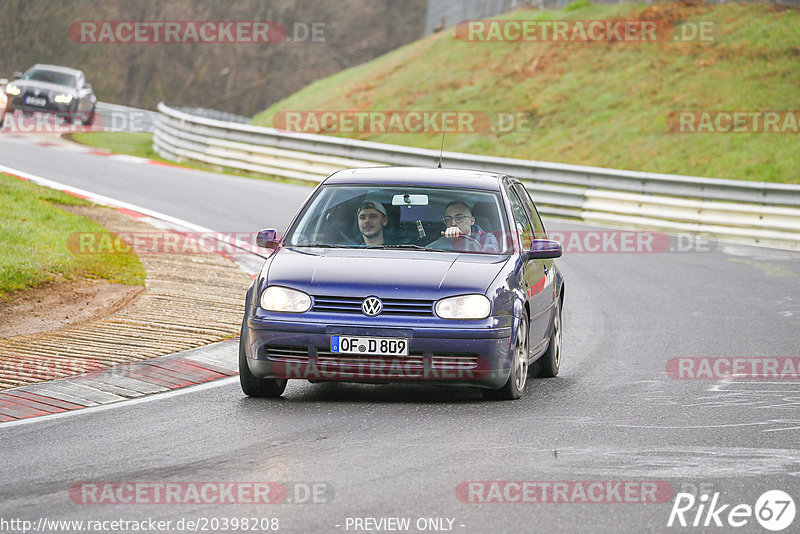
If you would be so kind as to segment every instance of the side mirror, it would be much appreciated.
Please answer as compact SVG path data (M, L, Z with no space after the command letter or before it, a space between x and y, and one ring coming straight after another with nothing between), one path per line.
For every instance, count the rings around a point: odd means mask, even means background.
M562 256L562 249L561 245L558 241L546 239L541 239L532 241L530 250L526 254L526 260L537 259L548 259L557 258Z
M22 72L21 72L18 71L13 73L13 79L21 79L23 75Z
M278 237L277 230L273 229L262 229L257 233L256 243L258 247L269 249L275 249L279 246L280 241Z
M92 87L90 83L86 82L82 88L90 91L92 90Z

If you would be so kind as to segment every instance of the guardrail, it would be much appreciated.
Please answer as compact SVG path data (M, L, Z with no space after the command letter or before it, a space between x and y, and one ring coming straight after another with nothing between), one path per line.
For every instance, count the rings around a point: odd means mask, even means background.
M724 239L800 249L800 186L794 185L681 176L445 152L442 156L442 167L475 169L510 174L523 180L543 214L575 218L593 223L665 230L675 232L708 233ZM257 173L317 182L334 171L344 168L389 165L435 167L439 159L438 151L327 136L287 132L274 129L211 119L189 114L159 103L153 142L154 150L163 158L177 161L186 160Z

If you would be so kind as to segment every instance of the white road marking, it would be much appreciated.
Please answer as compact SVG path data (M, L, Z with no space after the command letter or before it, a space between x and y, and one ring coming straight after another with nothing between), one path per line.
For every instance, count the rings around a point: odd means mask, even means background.
M239 379L238 375L203 383L195 386L190 386L161 393L157 393L138 398L125 400L104 405L94 406L46 415L17 420L0 424L0 433L7 428L50 421L57 419L88 414L93 414L97 412L115 409L181 395L227 385Z

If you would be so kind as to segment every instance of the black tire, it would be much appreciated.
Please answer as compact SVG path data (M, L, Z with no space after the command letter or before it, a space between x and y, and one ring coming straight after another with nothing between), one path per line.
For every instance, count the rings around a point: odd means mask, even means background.
M244 344L244 325L243 323L239 344L239 375L241 388L245 395L252 397L257 397L276 398L282 395L286 387L288 380L284 379L263 379L255 377L250 370L248 364Z
M93 108L91 112L87 115L83 121L83 125L89 127L93 125L95 118L96 112L94 108Z
M514 349L514 357L512 361L511 370L507 381L504 386L497 390L485 389L481 390L484 398L491 400L515 400L522 396L526 383L528 367L529 344L528 327L528 320L527 315L523 313L520 322L515 340Z
M553 325L551 332L549 345L547 350L544 354L535 364L536 376L543 378L551 378L557 376L560 369L562 350L562 329L563 325L560 299L556 299L556 312L554 316Z

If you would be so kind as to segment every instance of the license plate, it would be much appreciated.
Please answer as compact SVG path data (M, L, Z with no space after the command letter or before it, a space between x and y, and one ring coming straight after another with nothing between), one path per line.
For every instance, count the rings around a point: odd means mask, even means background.
M25 103L30 105L39 106L45 106L47 102L45 98L41 97L27 96L25 99Z
M343 354L382 355L397 356L408 356L408 340L404 338L380 338L348 336L337 336L331 336L331 352Z

